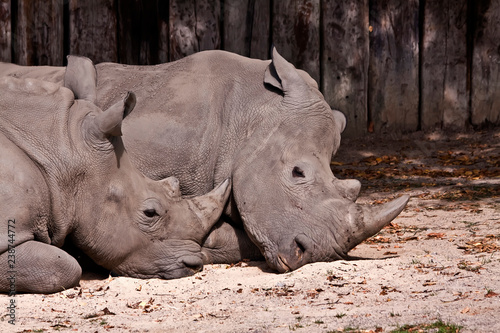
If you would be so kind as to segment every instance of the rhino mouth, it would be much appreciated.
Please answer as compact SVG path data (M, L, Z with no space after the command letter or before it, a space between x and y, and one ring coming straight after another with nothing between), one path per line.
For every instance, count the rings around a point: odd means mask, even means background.
M286 259L280 254L278 254L277 257L277 265L276 269L281 273L285 273L291 271L293 271L292 270Z

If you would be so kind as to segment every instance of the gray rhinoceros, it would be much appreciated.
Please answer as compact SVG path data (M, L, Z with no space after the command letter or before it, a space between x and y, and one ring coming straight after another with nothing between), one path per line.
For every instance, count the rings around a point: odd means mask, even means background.
M133 160L140 170L153 179L160 179L174 174L181 180L181 193L191 195L203 193L226 178L232 178L232 194L220 224L216 225L203 245L206 262L229 262L254 254L247 237L256 244L271 268L281 272L292 270L310 262L335 260L348 257L348 251L386 225L402 211L410 197L404 196L380 206L363 206L355 203L361 186L357 180L337 180L330 168L330 162L340 143L340 135L345 126L345 117L339 111L332 111L319 90L315 81L306 73L296 68L273 50L273 61L256 60L222 51L204 51L175 62L153 66L133 66L108 63L97 64L98 78L97 102L102 107L108 107L119 101L122 90L134 90L138 96L137 110L124 124L125 142ZM61 69L50 67L24 67L4 63L0 68L0 75L37 76L61 83Z
M220 216L230 191L228 180L206 195L185 199L181 198L178 180L172 177L159 181L154 181L142 175L131 163L120 137L122 120L134 108L135 96L131 93L103 112L94 103L95 91L95 70L89 61L86 66L94 73L78 66L68 66L65 82L80 99L76 100L72 91L59 85L34 79L0 78L0 292L54 292L77 285L81 275L81 269L76 260L59 248L69 240L98 264L120 275L139 277L175 278L193 274L202 267L201 243ZM76 63L86 63L81 59L76 59Z

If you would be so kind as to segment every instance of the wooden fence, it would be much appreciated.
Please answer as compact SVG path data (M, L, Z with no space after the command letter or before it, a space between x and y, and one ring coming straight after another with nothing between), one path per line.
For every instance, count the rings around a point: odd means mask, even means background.
M333 107L343 111L348 117L347 136L361 136L367 132L409 131L448 128L461 130L471 126L500 125L500 0L177 0L0 0L0 60L26 65L63 65L67 54L85 55L97 62L109 61L133 64L154 64L178 59L198 51L210 49L223 49L254 58L267 59L272 43L291 62L310 73L319 83L327 101Z

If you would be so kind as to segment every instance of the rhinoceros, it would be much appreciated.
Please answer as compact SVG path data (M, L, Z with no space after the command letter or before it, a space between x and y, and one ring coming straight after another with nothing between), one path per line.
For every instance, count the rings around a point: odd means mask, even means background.
M181 192L186 195L202 194L226 178L232 178L232 191L223 216L203 244L205 262L231 262L246 256L256 256L252 242L264 256L270 267L280 272L293 270L309 262L334 260L348 257L348 252L358 244L380 230L403 210L409 198L405 195L381 206L363 206L355 203L361 187L360 181L336 179L330 168L331 159L338 148L346 120L342 113L331 109L318 89L318 85L306 72L297 69L274 49L271 61L257 60L218 50L200 52L174 62L152 66L136 66L105 63L97 65L98 79L97 102L102 107L108 107L120 100L122 91L133 90L137 93L137 110L124 124L125 141L134 162L149 178L158 179L174 175L181 181ZM4 64L0 68L0 75L36 76L60 83L62 69L53 67L26 67Z
M76 65L83 62L80 58L73 66L68 66L65 82L72 90L59 85L34 79L0 78L0 292L33 292L48 293L75 286L81 277L81 268L75 258L60 249L66 241L70 241L98 264L120 275L144 278L155 277L168 279L190 275L202 268L201 243L220 216L230 191L228 179L208 194L187 199L181 197L178 179L174 177L154 181L146 177L133 166L125 150L121 137L122 119L128 115L135 105L135 97L131 92L104 112L95 105L95 72L93 65L85 66L92 71Z

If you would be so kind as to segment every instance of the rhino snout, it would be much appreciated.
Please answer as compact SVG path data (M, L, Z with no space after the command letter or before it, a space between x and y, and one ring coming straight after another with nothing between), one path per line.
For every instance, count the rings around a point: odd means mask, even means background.
M295 237L294 242L292 242L288 251L280 251L277 255L277 262L276 269L281 273L282 273L294 270L310 262L311 262L314 244L311 238L304 234L300 234Z
M194 272L193 273L193 274L199 272L203 270L203 261L201 257L189 255L190 256L185 256L180 259L181 263L188 269Z

